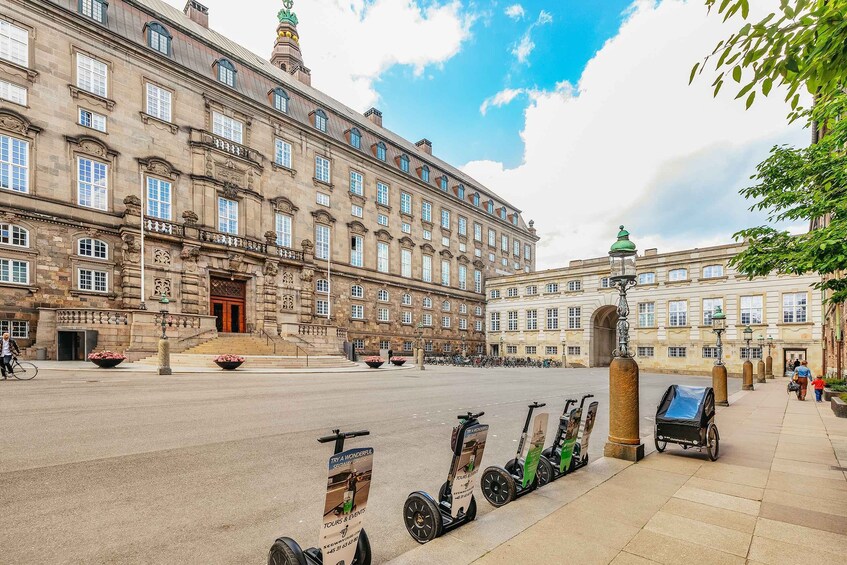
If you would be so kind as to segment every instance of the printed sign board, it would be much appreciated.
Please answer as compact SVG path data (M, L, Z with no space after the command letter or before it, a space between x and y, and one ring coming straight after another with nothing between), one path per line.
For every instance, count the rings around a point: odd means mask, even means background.
M455 518L462 512L467 511L475 485L474 478L481 465L489 425L478 424L469 428L465 432L461 453L453 482L451 515Z
M355 557L359 535L361 531L371 484L373 456L374 450L370 448L358 448L345 451L330 458L323 524L320 537L320 542L324 563L330 565L350 565Z
M598 406L598 402L592 402L589 406L586 415L582 434L580 440L581 455L583 458L587 457L589 441L596 417Z
M522 481L522 487L525 488L533 482L541 454L544 448L545 437L548 424L549 415L545 413L535 415L532 425L529 448L524 461L524 469Z
M571 462L574 447L579 429L579 425L581 420L582 410L580 407L572 411L568 419L566 431L564 436L561 450L560 467L560 472L563 473L568 470Z

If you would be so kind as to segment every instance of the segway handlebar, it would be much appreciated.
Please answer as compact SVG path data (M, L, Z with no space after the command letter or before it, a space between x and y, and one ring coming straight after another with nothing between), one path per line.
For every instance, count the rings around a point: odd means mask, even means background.
M542 407L546 406L546 403L540 403L536 401L532 403L534 404L528 405L528 408L533 408L533 409Z
M333 435L318 438L318 443L327 443L332 441L336 441L340 439L348 439L356 437L365 436L369 435L371 433L367 430L365 430L350 432L341 432L337 429L333 431Z
M485 414L485 412L484 411L477 413L467 412L467 414L457 416L457 419L462 420L468 420L477 419Z

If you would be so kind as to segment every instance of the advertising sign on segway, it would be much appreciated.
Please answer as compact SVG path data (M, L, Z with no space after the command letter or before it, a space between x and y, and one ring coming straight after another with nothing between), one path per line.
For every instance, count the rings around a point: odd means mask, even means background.
M532 432L529 448L526 455L524 465L524 470L522 482L522 487L526 488L532 483L535 478L542 452L544 448L544 444L549 417L548 413L537 414L533 421Z
M369 495L372 473L373 456L374 450L370 448L357 448L332 456L329 460L329 472L325 505L320 541L322 554L326 563L347 565L352 563L356 553L357 546Z
M465 430L464 439L461 453L452 483L452 495L451 514L454 518L466 512L475 486L474 478L481 463L489 426L484 424L479 424Z
M588 461L588 448L590 436L596 419L596 415L599 403L595 401L590 404L585 416L583 428L575 448L573 457L574 463L574 469L587 465Z
M576 408L569 414L567 425L562 444L559 465L559 472L564 473L569 470L578 433L582 414L582 408Z

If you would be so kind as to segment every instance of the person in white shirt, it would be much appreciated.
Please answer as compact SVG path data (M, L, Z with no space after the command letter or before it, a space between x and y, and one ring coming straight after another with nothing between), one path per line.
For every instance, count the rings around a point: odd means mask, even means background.
M9 333L5 332L2 336L2 340L0 340L0 372L2 372L2 379L7 379L7 372L12 375L13 371L11 363L13 355L19 355L20 351L17 344L14 339L11 338Z

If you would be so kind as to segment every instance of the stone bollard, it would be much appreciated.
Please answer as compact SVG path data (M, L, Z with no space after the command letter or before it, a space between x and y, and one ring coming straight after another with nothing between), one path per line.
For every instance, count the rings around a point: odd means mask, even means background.
M728 406L728 393L727 370L725 365L721 364L722 365L714 365L712 371L712 381L716 405L724 406Z
M766 379L774 379L773 370L773 360L772 356L768 355L765 362L766 370Z
M753 366L751 360L746 360L743 365L743 369L742 373L743 381L742 390L754 390L753 379Z
M766 372L765 361L759 360L757 364L757 383L766 383Z
M418 352L418 360L417 358L418 369L422 371L425 370L424 365L424 349L419 347Z
M604 449L604 456L633 461L638 461L644 457L644 447L640 437L639 384L639 368L634 359L615 357L610 364L609 437Z
M160 339L158 342L158 375L172 375L172 371L170 365L170 343L168 339Z

